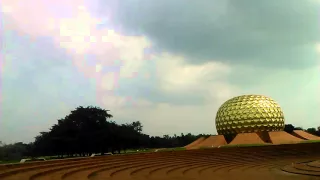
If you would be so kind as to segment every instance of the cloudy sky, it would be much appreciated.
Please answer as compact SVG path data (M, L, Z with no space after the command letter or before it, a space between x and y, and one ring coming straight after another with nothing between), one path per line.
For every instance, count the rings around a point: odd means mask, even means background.
M20 141L29 142L41 131L46 131L59 118L63 117L78 106L96 105L111 110L115 122L124 123L139 120L144 124L144 132L153 135L192 133L216 133L214 121L216 111L223 102L234 96L245 94L261 94L271 97L277 101L283 109L288 123L304 127L315 127L320 125L320 97L320 63L319 59L320 47L319 26L320 0L198 0L89 0L0 0L0 75L1 79L0 94L0 140L8 143Z

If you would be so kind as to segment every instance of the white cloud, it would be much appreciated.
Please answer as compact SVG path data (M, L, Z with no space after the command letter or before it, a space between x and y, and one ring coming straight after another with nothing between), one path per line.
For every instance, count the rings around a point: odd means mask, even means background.
M164 53L157 57L154 57L154 59L157 63L157 74L160 81L159 85L162 90L169 93L176 93L189 91L203 94L208 96L209 99L214 98L220 98L224 99L231 96L233 94L232 91L236 91L237 89L231 85L226 83L225 77L230 73L231 68L226 64L218 62L212 61L205 64L196 65L192 64L187 64L184 57L172 55L173 54Z
M169 91L179 91L187 88L191 88L202 89L206 87L200 86L196 86L204 83L207 84L211 83L208 81L216 80L225 75L229 72L230 68L226 65L221 63L215 62L205 63L207 64L196 65L186 64L184 57L176 56L169 54L165 53L158 57L154 57L157 62L157 69L158 77L162 79L162 89Z
M216 132L214 121L215 119L215 114L219 107L218 103L213 104L208 104L203 106L195 105L184 106L178 105L174 105L167 103L154 104L145 100L140 100L138 104L132 108L124 108L112 112L114 116L118 119L122 119L127 120L131 122L137 120L141 121L144 127L144 132L151 135L157 135L172 134L189 133L189 132L197 134L200 133L206 133L215 134Z
M125 78L133 76L139 69L141 67L144 56L144 49L150 47L151 43L144 37L136 36L125 36L118 33L111 29L97 29L96 26L101 20L91 15L81 0L74 0L67 2L59 0L54 3L45 3L39 0L32 0L24 3L20 1L8 0L3 0L2 11L6 10L6 19L5 28L10 29L14 28L21 33L25 33L32 37L43 36L49 36L53 37L58 46L65 49L74 56L74 64L84 73L88 76L94 77L96 71L94 67L88 67L83 64L84 59L83 54L94 54L100 62L100 66L106 66L115 64L115 60L122 61L122 66L120 76ZM65 8L71 13L66 17L60 15ZM53 5L59 5L55 12L51 10ZM9 21L13 23L8 24ZM10 9L9 13L7 9Z
M97 73L101 71L102 69L102 65L100 64L96 64L96 71Z
M110 99L110 94L101 92L102 91L111 91L115 89L118 79L114 73L119 73L119 78L127 78L134 77L143 64L144 58L144 49L150 47L151 43L144 37L140 36L125 36L118 33L111 29L106 28L97 30L96 26L101 20L93 16L87 9L81 0L73 0L67 2L60 0L48 3L38 0L34 0L26 2L7 0L3 0L2 4L6 14L5 30L13 29L32 37L45 36L53 38L57 46L66 49L69 54L73 56L73 63L86 77L95 79L97 91L99 91L98 96L99 101L107 98L99 96L106 96ZM85 56L87 54L95 55L97 65L87 66ZM108 66L121 66L119 72L107 73L103 72L103 68ZM124 102L123 98L115 96L112 98L120 98L117 100L111 100L117 102ZM64 15L63 10L67 10L68 15ZM58 8L53 11L55 4ZM106 103L106 100L100 101Z
M127 107L117 111L113 111L116 117L120 119L139 120L143 123L146 133L153 135L159 135L177 133L185 133L189 132L194 133L216 133L214 121L216 112L222 103L228 99L234 96L238 93L239 89L225 82L223 78L225 76L229 73L230 69L228 65L214 62L202 65L195 65L185 64L186 61L184 57L177 56L165 53L157 56L153 56L152 59L156 61L157 71L157 77L160 82L159 87L163 92L180 95L185 93L187 99L189 94L192 97L194 92L198 93L206 97L207 102L202 105L174 105L169 102L165 103L156 103L156 104L145 99L140 99L134 104L134 108Z
M119 78L129 78L133 77L144 67L145 59L145 49L152 46L151 42L144 36L126 36L107 28L101 29L96 28L99 19L91 15L84 4L79 1L75 0L67 2L59 0L54 3L66 7L71 11L67 18L63 17L58 10L55 12L49 11L50 4L46 4L39 0L28 1L28 3L18 3L18 1L8 0L1 2L12 9L6 15L6 19L13 20L11 24L6 24L6 29L16 28L20 32L34 37L41 36L48 36L53 38L57 46L66 49L69 54L73 57L72 61L77 68L85 75L90 78L94 78L97 91L97 100L104 107L112 110L114 116L119 119L141 120L143 123L147 132L153 134L161 134L175 132L214 133L214 122L215 112L220 104L236 92L236 88L229 84L225 83L224 76L228 75L230 71L230 67L225 64L215 62L199 65L191 65L186 63L185 57L178 56L166 53L151 56L157 66L157 77L160 83L159 88L166 93L171 93L175 94L183 92L189 92L200 94L207 97L207 103L202 106L197 105L191 106L181 106L168 103L156 104L146 99L138 99L133 102L133 106L129 107L125 104L132 99L125 97L116 95L112 92L117 86L117 82ZM85 54L90 54L95 55L97 61L95 65L91 66L86 65L85 58ZM107 66L114 66L121 65L120 72L104 73L103 68Z
M99 30L94 27L100 21L93 17L83 8L76 18L66 20L60 23L60 36L55 38L59 41L61 47L65 48L76 57L76 61L84 61L83 54L94 54L100 62L99 66L103 66L114 65L117 60L121 62L121 66L120 77L126 78L131 77L141 68L144 58L144 50L152 45L145 37L135 36L125 36L118 33L111 29L107 29L107 28ZM83 64L77 67L85 71L89 76L93 73ZM82 64L78 62L74 64Z
M319 54L320 54L320 43L317 43L316 45L316 49Z
M106 90L110 91L114 89L115 87L115 79L116 81L115 73L111 72L107 73L105 73L102 77L101 86L102 90Z

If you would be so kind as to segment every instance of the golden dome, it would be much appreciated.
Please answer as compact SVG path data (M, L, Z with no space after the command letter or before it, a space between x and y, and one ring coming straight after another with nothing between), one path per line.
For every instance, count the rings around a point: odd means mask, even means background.
M260 95L244 95L235 97L225 102L218 110L215 121L218 134L223 134L221 135L229 134L248 133L252 132L273 131L279 131L284 129L284 116L282 111L279 105L275 101L270 98Z

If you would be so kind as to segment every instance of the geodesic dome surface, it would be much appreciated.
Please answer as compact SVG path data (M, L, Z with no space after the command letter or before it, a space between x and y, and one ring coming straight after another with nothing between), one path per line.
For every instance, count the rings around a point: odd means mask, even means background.
M284 115L279 105L275 101L268 97L261 95L242 95L231 99L222 104L218 111L216 115L216 120L215 120L217 132L222 135L229 134L247 133L252 132L275 131L280 131L284 129L285 122Z

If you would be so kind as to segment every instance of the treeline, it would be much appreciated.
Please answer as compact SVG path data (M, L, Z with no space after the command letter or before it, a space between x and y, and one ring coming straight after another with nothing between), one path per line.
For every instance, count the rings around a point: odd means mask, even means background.
M314 135L319 136L320 136L320 126L317 128L310 128L304 129L301 127L296 127L291 124L286 124L284 130L285 131L288 133L292 133L295 130L302 130Z
M143 133L143 126L140 121L124 124L119 124L110 120L113 116L109 112L109 110L102 109L98 107L83 107L78 107L65 117L59 120L46 132L40 132L38 136L36 136L34 142L27 144L20 142L8 145L0 143L0 161L19 160L23 157L56 156L58 158L74 156L88 156L93 153L102 155L109 152L116 153L125 152L130 149L140 149L182 147L194 141L202 136L210 136L202 134L198 135L193 135L189 133L185 135L184 134L171 136L165 134L163 137L155 136L150 136ZM287 124L284 129L286 132L291 133L295 130L303 130L315 135L320 136L320 127L303 129L299 127L295 127L291 124Z
M210 136L202 134L198 135L193 135L189 133L185 135L184 134L171 136L165 134L163 137L155 136L150 136L142 132L144 126L138 121L127 124L117 124L116 122L109 120L113 117L109 112L109 110L102 109L98 107L83 107L81 106L70 112L70 114L63 118L58 120L57 123L52 126L48 132L42 132L36 137L34 142L28 144L18 143L7 145L2 145L0 148L0 160L20 159L25 156L31 157L44 156L59 156L60 158L66 156L88 156L94 153L99 153L103 154L108 152L115 153L125 152L129 149L169 148L172 147L182 147L192 142L201 136Z

